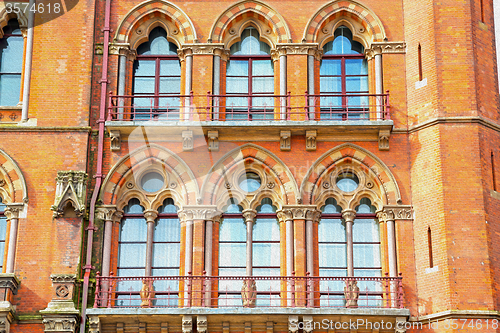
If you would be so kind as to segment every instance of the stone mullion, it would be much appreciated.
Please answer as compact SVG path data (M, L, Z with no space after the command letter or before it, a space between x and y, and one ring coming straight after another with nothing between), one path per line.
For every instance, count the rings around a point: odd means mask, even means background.
M355 211L351 210L344 210L342 213L342 217L345 221L346 225L346 229L347 251L347 267L348 277L354 277L354 268L353 245L353 227L355 216Z
M255 221L256 211L252 210L246 210L242 213L245 220L246 226L246 276L253 276L253 224Z
M16 251L17 247L17 239L18 229L19 213L21 212L23 205L21 204L8 204L4 212L5 215L10 225L8 237L8 244L7 257L5 265L6 266L5 271L7 273L14 273L14 268Z
M146 252L145 275L147 277L152 276L153 252L153 245L154 235L155 221L158 215L157 211L149 210L144 212L144 217L146 218L147 228L147 237Z

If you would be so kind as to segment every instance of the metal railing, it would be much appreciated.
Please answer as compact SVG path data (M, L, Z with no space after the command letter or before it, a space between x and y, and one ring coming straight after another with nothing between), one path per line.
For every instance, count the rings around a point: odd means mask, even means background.
M287 308L305 307L312 308L404 308L402 277L364 277L282 276L195 276L191 275L186 276L134 277L97 276L94 308L178 308L195 307L228 308L243 307L252 308L256 307Z
M389 91L385 94L363 94L359 93L345 94L315 94L293 95L289 92L285 95L257 94L238 94L214 95L209 92L205 95L196 95L192 92L188 95L170 94L148 95L109 95L107 121L146 121L150 120L163 121L235 121L318 120L356 121L363 120L390 120Z

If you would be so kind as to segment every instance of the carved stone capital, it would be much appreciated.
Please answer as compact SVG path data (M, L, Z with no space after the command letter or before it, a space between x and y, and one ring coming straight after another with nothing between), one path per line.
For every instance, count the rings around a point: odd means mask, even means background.
M65 333L74 333L76 329L78 323L78 319L77 315L67 315L63 314L57 315L43 315L42 323L45 325L44 332Z
M97 218L102 220L107 221L119 222L124 214L122 212L118 211L115 205L106 205L104 206L96 207L96 212Z
M406 53L406 42L375 42L371 44L371 48L365 49L365 57L369 60L377 55L386 54L402 54Z
M187 47L186 48L182 48L177 50L177 53L181 62L184 61L185 61L186 57L191 56L192 56L193 52L191 48Z
M248 210L244 210L242 214L245 220L245 223L251 222L252 224L255 220L255 216L256 218L257 213L255 210L247 209Z
M354 222L355 216L356 216L356 212L353 210L345 210L343 211L342 212L342 218L347 222Z
M214 55L218 56L224 61L228 61L230 56L230 51L225 49L216 48L214 51Z
M284 206L277 214L278 218L281 222L285 221L296 220L315 220L319 219L320 213L315 206L299 205L294 206Z
M18 219L24 207L24 204L15 203L13 204L6 204L6 207L4 211L4 215L6 216L7 220L16 219Z
M1 309L0 307L0 333L10 333L10 326L13 320L13 310L11 307L7 308L2 307Z
M382 213L382 217L384 221L407 220L413 220L413 211L412 206L408 205L402 205L398 206L384 206Z
M271 50L271 57L273 61L278 61L281 56L286 56L287 54L287 49L284 47L278 47L275 49Z
M19 287L20 281L13 273L0 273L0 288L4 289L6 288L10 289L13 294L17 294L17 291Z
M184 221L203 220L210 220L214 219L214 217L218 216L222 213L218 211L216 206L184 206L182 210L178 212L179 217L181 221L186 222Z
M100 333L101 331L101 325L100 320L98 316L90 316L88 317L89 329L89 333Z
M154 223L156 219L158 216L158 212L154 210L147 210L144 212L144 216L145 218L147 223Z
M182 332L185 333L192 333L193 326L192 317L193 316L182 316Z
M217 55L222 58L228 56L229 56L229 50L225 50L223 43L205 44L200 43L198 44L184 44L180 50L184 57L187 55ZM179 50L178 53L179 55Z

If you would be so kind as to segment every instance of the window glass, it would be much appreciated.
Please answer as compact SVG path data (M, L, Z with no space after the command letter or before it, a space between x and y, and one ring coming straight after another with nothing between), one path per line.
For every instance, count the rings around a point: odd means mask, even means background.
M149 172L142 177L141 181L141 185L144 190L148 192L153 193L158 191L162 189L164 185L164 177L160 174L157 172Z
M158 210L159 216L155 225L153 245L153 275L174 276L179 275L180 259L180 243L181 231L179 218L177 216L177 209L172 199L167 199L164 203Z
M10 20L7 25L3 30L4 34L4 37L0 39L0 106L15 106L19 103L20 97L21 76L23 63L24 41L17 20Z
M1 196L0 198L0 268L3 267L3 259L4 255L5 247L6 234L7 222L6 218L4 214L5 208L6 206L3 204Z
M143 276L144 274L147 236L147 228L146 221L142 215L143 209L140 205L138 199L132 199L124 209L125 216L122 220L120 227L118 258L118 276Z
M241 41L236 43L231 46L230 51L231 55L269 55L271 50L270 46L265 43L260 41L258 30L252 27L250 27L245 29L242 33L241 37Z
M244 191L250 193L255 191L259 189L261 185L261 180L259 175L253 172L247 172L241 176L239 180L239 187Z

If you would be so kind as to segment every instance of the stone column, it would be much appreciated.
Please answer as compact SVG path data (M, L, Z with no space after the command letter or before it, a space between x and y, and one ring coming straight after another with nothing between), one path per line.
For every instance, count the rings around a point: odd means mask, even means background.
M224 49L224 46L220 47L216 47L214 50L214 59L213 82L213 95L216 95L213 99L213 120L220 120L219 107L221 104L221 98L217 96L217 95L221 95L221 69L222 61L228 62L227 61L229 58L229 51Z
M131 51L127 46L123 46L119 48L119 63L118 80L117 93L120 97L125 95L126 77L127 67L127 60L134 62L136 56L135 51ZM129 113L133 110L129 109L125 110L124 108L125 100L124 98L118 98L118 107L119 105L117 119L124 120L124 111Z
M213 276L212 260L213 252L213 247L212 249L213 241L213 223L219 223L222 215L214 215L211 219L207 219L206 223L205 234L205 271L207 276ZM211 305L211 286L212 284L210 280L207 280L205 284L205 306L210 307Z
M16 254L17 242L18 226L19 214L22 210L24 206L23 204L7 204L4 213L7 219L10 224L9 241L7 253L6 268L6 273L14 273L15 256Z
M354 269L353 246L353 235L352 230L355 217L356 214L354 210L344 210L342 213L342 217L345 221L346 225L346 230L347 252L347 267L348 277L354 277Z
M123 213L116 210L116 206L102 206L96 208L97 218L104 221L104 235L103 248L102 265L101 276L106 277L110 275L111 248L112 246L113 222L118 223L122 219Z
M76 275L68 274L53 274L51 277L53 289L53 296L46 309L39 311L42 315L45 328L44 332L65 333L74 333L78 324L79 312L74 306L73 300L74 290L74 286L76 279Z
M157 211L152 210L148 210L144 212L144 217L146 218L147 228L147 239L146 252L145 277L152 276L153 249L153 244L154 234L155 222L158 215Z
M256 211L251 209L243 211L243 215L247 227L246 240L246 276L253 276L252 270L253 264L253 248L252 244L253 238L253 224L255 220L256 215Z
M177 51L181 62L185 60L185 86L184 84L185 89L184 94L186 95L190 95L192 89L193 57L193 53L191 48L184 48ZM188 120L192 119L193 111L191 109L191 105L190 98L186 96L184 103L185 109L184 116L184 120Z

